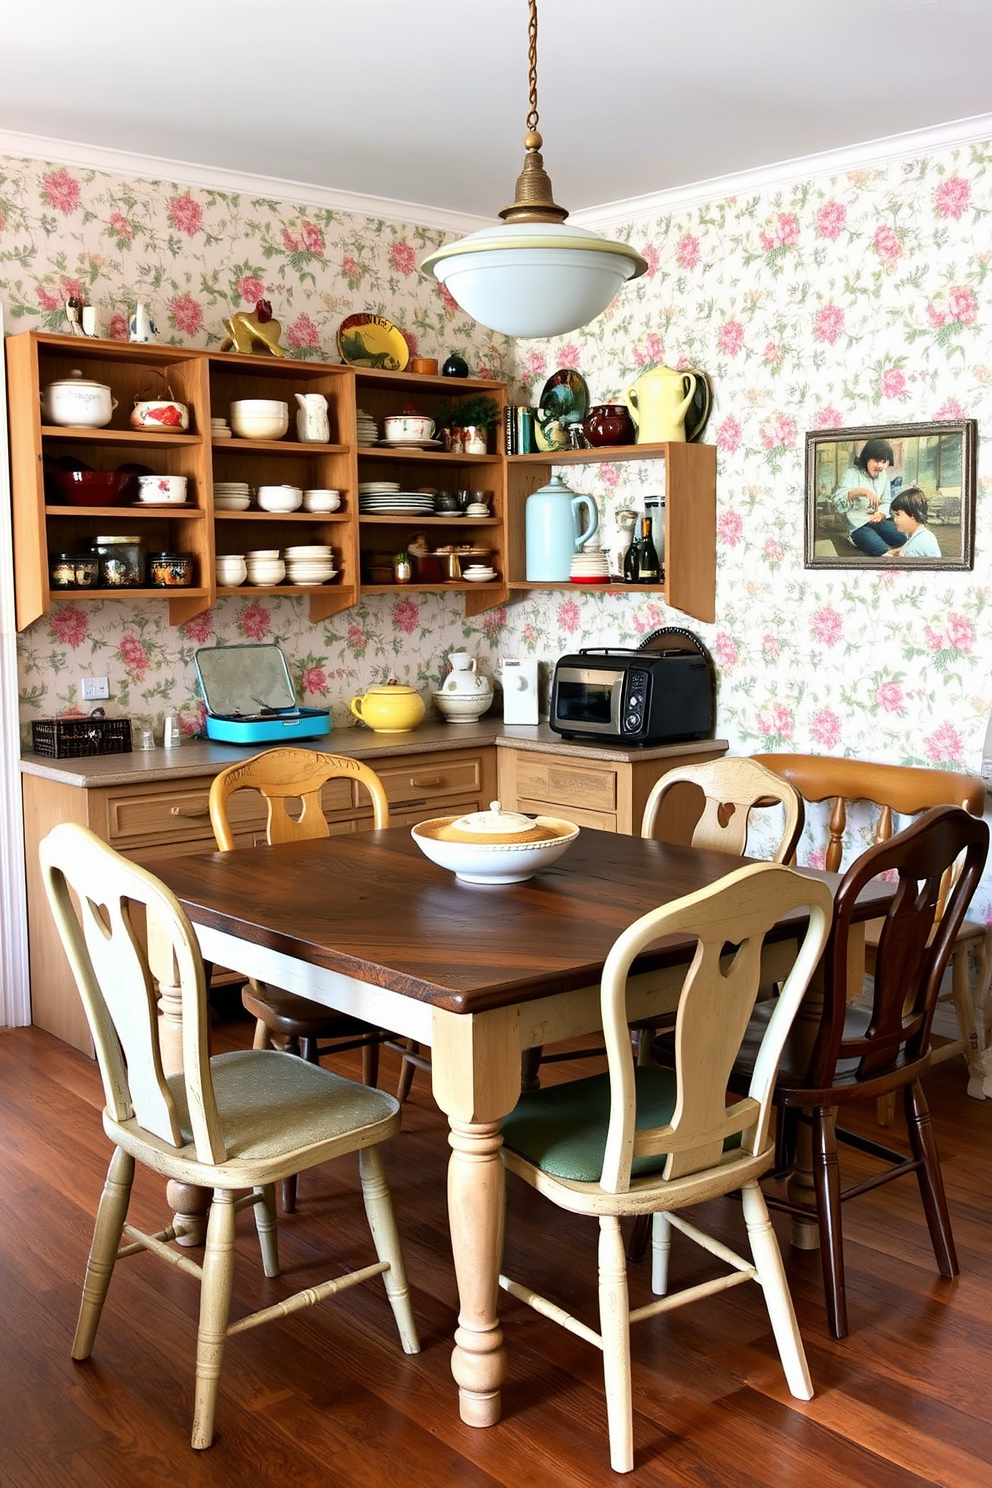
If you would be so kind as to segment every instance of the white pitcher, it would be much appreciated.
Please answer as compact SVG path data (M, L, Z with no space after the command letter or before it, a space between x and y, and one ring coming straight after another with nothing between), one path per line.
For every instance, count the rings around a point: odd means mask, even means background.
M330 433L327 398L323 395L318 393L301 394L296 392L295 396L299 406L296 418L298 440L302 442L327 443L330 438Z

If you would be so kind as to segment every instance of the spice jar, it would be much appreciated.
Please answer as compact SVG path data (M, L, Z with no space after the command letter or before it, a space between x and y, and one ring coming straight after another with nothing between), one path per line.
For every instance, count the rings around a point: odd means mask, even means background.
M141 587L144 581L144 558L142 542L139 536L105 535L93 538L91 546L99 561L99 579L101 587L110 588Z
M52 553L50 557L50 566L49 570L50 586L53 590L75 589L76 585L76 567L77 555L70 553Z
M161 552L148 555L148 582L153 587L189 587L193 580L193 554L186 552Z

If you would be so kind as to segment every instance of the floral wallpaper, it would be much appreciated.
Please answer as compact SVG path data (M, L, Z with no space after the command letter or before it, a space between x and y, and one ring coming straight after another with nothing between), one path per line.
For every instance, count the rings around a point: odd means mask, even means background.
M10 328L61 327L61 302L79 289L98 306L106 335L123 336L136 299L147 303L164 341L217 345L225 314L266 294L294 356L333 359L337 324L354 309L384 314L403 328L417 353L441 357L457 349L478 374L508 377L518 401L538 401L546 377L560 366L582 371L594 402L615 401L653 364L704 369L713 385L713 408L703 438L718 449L717 624L703 625L643 596L541 593L467 622L459 598L428 594L378 597L334 619L311 626L303 600L232 598L186 627L170 629L164 605L80 601L59 605L20 639L23 720L75 707L78 676L95 670L110 677L113 705L140 723L179 709L191 730L199 720L191 653L214 640L273 639L291 656L304 701L325 702L344 725L349 696L390 674L427 689L439 681L448 649L466 646L490 672L500 655L534 655L546 663L581 644L632 643L661 624L688 624L712 650L719 676L718 732L737 753L786 748L977 771L992 693L992 548L989 543L992 409L992 311L987 223L992 204L992 142L702 203L609 229L642 252L650 268L590 327L555 341L509 343L468 321L444 292L418 278L415 264L443 235L416 226L26 160L0 158L0 287ZM840 427L964 419L977 419L979 471L974 572L806 570L803 565L805 432ZM597 495L605 544L617 542L616 511L658 488L655 465L572 469L568 483ZM992 873L979 911L992 905Z

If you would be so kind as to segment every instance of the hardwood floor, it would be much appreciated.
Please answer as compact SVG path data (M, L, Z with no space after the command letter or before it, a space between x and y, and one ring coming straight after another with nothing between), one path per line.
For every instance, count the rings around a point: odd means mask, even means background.
M216 1487L448 1488L550 1488L561 1483L589 1488L610 1481L599 1353L506 1298L503 1311L510 1361L503 1422L484 1432L460 1424L448 1365L456 1299L444 1216L445 1126L421 1073L404 1113L403 1134L384 1152L406 1251L423 1352L410 1360L401 1354L381 1285L365 1285L332 1302L230 1341L223 1366L216 1444L204 1454L189 1448L197 1286L146 1256L118 1268L90 1362L75 1365L68 1356L92 1219L110 1152L99 1119L100 1083L92 1062L37 1029L0 1031L0 1485L10 1488L160 1488L164 1483ZM992 1383L989 1366L992 1319L992 1103L967 1100L963 1063L935 1068L928 1082L963 1275L946 1282L936 1272L914 1181L889 1186L844 1206L851 1335L839 1344L826 1331L817 1255L783 1248L816 1390L811 1403L794 1401L785 1388L758 1288L748 1285L639 1326L633 1332L636 1484L730 1488L992 1488ZM284 1279L263 1279L250 1216L240 1219L234 1312L330 1273L320 1258L332 1254L342 1271L370 1253L353 1159L303 1177L298 1211L280 1224ZM595 1320L596 1225L561 1213L515 1182L510 1195L507 1266ZM136 1223L154 1228L165 1221L161 1184L142 1171L131 1210ZM676 1236L672 1280L710 1275L707 1258ZM742 1243L740 1206L722 1199L707 1216L731 1244ZM250 1044L251 1025L229 1011L216 1028L217 1049ZM631 1267L633 1302L649 1298L647 1265ZM550 1066L551 1080L590 1073L587 1062ZM384 1055L384 1081L395 1079L399 1063Z

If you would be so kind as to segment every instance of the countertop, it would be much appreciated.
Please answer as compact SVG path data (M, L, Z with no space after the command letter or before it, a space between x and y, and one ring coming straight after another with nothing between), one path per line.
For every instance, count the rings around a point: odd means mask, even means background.
M635 748L622 744L565 741L544 722L535 726L505 726L499 718L464 724L429 721L406 733L378 733L360 726L337 729L320 738L292 742L293 746L349 756L374 765L377 758L433 753L439 750L492 746L573 756L576 760L625 763L729 748L726 740L715 739ZM277 741L264 745L233 745L194 739L169 749L137 750L131 753L55 760L28 752L21 756L20 771L73 787L94 788L215 775L218 771L268 747L277 747Z

